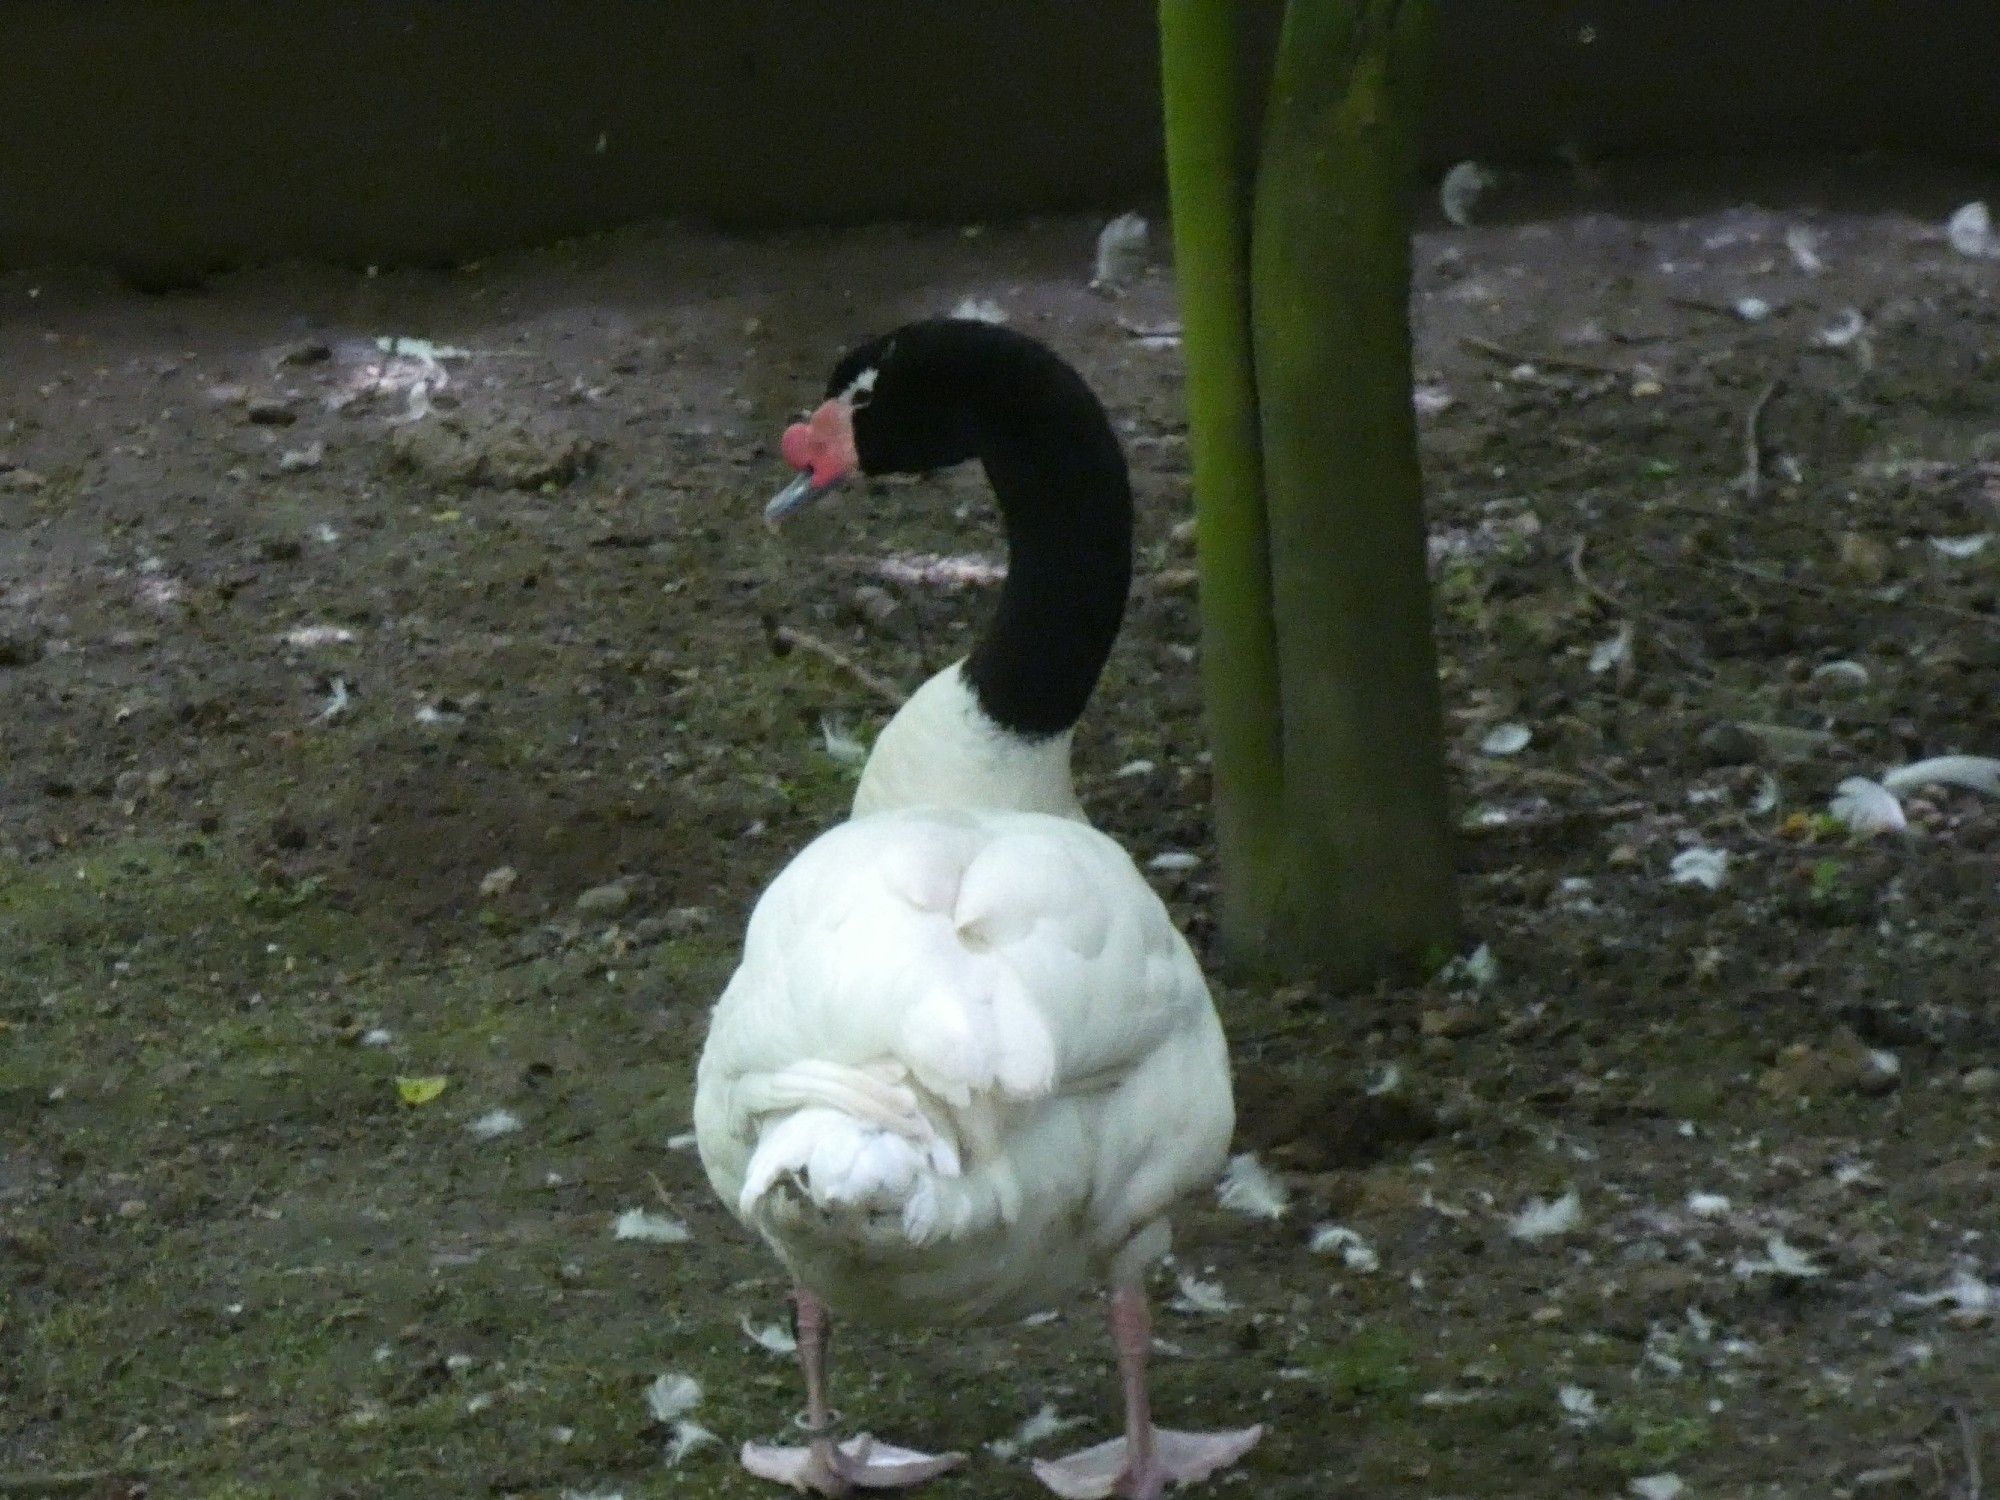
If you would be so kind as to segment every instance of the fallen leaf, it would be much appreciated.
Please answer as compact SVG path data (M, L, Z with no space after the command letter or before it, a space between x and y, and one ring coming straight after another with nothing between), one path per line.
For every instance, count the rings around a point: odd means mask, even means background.
M395 1083L399 1097L404 1104L415 1107L429 1104L441 1096L448 1086L448 1078L444 1075L428 1075L424 1076L397 1076Z

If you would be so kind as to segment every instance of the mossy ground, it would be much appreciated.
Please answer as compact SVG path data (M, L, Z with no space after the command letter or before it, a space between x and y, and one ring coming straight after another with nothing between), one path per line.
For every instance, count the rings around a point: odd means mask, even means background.
M907 686L962 650L984 598L872 578L883 553L989 551L975 475L857 494L774 541L756 521L779 430L843 340L976 292L1076 356L1124 423L1142 503L1141 595L1077 754L1093 815L1139 853L1209 849L1197 698L1176 358L1126 333L1170 314L1160 280L1114 306L1082 290L1092 225L1072 221L983 232L888 230L743 243L663 230L451 274L260 273L150 300L77 276L0 282L0 456L37 476L0 493L0 827L0 1483L170 1496L751 1495L728 1449L785 1430L798 1401L794 1371L744 1332L784 1318L777 1271L710 1199L683 1132L695 1052L750 900L787 854L841 813L851 774L821 747L822 715L866 729L882 706L837 667L773 641L793 623ZM2000 529L1990 277L1898 215L1733 211L1670 222L1592 215L1419 242L1419 369L1453 400L1425 421L1470 925L1499 975L1356 992L1222 987L1243 1093L1243 1141L1285 1178L1294 1206L1276 1225L1190 1205L1174 1269L1220 1285L1231 1311L1160 1314L1157 1406L1177 1424L1265 1420L1272 1434L1223 1494L1612 1496L1634 1476L1675 1472L1700 1496L1951 1495L1964 1479L1959 1411L1995 1469L2000 1368L1990 1312L1911 1302L1963 1271L1995 1281L2000 1096L1977 1085L2000 1051L2000 808L1952 793L1925 800L1909 839L1851 843L1812 819L1839 778L1941 750L2000 752L2000 547L1954 562L1925 539ZM1033 1495L1024 1464L982 1450L1047 1403L1088 1423L1036 1452L1107 1433L1113 1392L1097 1308L1081 1300L1044 1326L838 1337L837 1403L876 1432L976 1450L938 1494ZM388 332L466 344L443 400L560 421L599 445L590 473L544 491L455 490L390 465L391 398L326 407ZM717 1444L668 1467L642 1392L663 1371L695 1375ZM1575 1187L1581 1224L1542 1242L1510 1236L1510 1215ZM1668 860L1697 840L1733 854L1721 892L1671 885ZM1725 719L1811 731L1789 759L1702 735ZM613 1216L635 1206L678 1215L687 1244L616 1241ZM1177 912L1205 945L1212 897L1205 870L1165 877ZM1306 1249L1318 1223L1353 1227L1380 1259L1373 1272ZM1740 485L1746 407L1772 379L1754 503ZM1868 357L1813 340L1849 304L1869 309ZM1829 269L1809 276L1786 255L1791 223L1815 227ZM1535 731L1520 756L1481 756L1483 732L1508 719ZM1589 654L1630 623L1632 664L1594 674ZM1887 1087L1842 1068L1856 1046L1895 1056ZM246 422L244 394L283 398L290 425ZM1869 682L1836 694L1814 667L1855 659ZM1824 1274L1761 1270L1776 1236ZM577 895L615 880L626 904L580 914ZM403 1103L398 1078L444 1076L432 1103ZM1755 325L1726 312L1752 290L1781 309ZM469 1125L504 1107L522 1129L484 1140ZM353 639L292 646L286 632L319 623Z

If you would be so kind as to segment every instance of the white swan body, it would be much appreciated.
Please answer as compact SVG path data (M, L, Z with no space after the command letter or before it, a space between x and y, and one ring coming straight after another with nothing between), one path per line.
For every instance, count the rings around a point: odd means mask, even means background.
M1002 1316L1038 1308L1093 1276L1127 1281L1166 1250L1169 1205L1219 1171L1234 1123L1224 1039L1198 964L1160 900L1118 844L1075 817L998 807L886 806L828 831L798 856L763 894L750 921L742 963L716 1008L698 1077L695 1118L702 1159L717 1192L834 1308L914 1319ZM953 667L920 690L882 736L886 746L925 727L956 695L977 712ZM1072 808L1066 756L1029 801ZM894 780L866 776L857 803L887 803Z
M1152 1499L1241 1459L1262 1431L1176 1432L1153 1424L1145 1371L1152 1343L1143 1272L1168 1248L1170 1206L1219 1172L1234 1123L1224 1036L1195 957L1130 857L1085 821L1069 775L1070 738L1109 657L1129 594L1133 510L1127 466L1106 412L1079 375L1043 344L1002 326L948 319L910 323L841 357L812 416L786 430L781 450L797 474L764 511L777 521L856 473L922 473L977 459L991 481L1008 539L1009 572L976 649L923 685L885 727L862 773L851 820L816 839L779 874L753 909L740 966L717 1004L698 1071L694 1115L701 1158L718 1195L786 1261L806 1397L803 1445L744 1444L740 1460L752 1475L831 1497L925 1483L965 1458L836 1436L826 1370L831 1307L878 1318L941 1323L1037 1310L1091 1277L1108 1281L1126 1435L1034 1468L1062 1500Z

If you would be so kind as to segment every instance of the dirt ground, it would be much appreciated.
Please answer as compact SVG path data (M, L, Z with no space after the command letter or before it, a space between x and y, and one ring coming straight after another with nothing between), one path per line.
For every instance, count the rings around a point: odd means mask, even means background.
M711 1200L685 1141L693 1059L750 901L790 853L842 812L853 774L821 727L870 732L888 704L848 670L779 636L789 626L905 689L965 648L991 585L945 586L910 558L996 553L977 474L871 488L770 536L757 509L781 478L775 439L847 341L978 296L1077 360L1123 425L1141 502L1140 595L1077 749L1086 804L1136 854L1210 853L1178 353L1163 269L1117 300L1086 290L1095 220L736 238L658 227L447 272L260 271L149 299L82 272L0 278L0 1493L186 1496L751 1496L732 1449L785 1431L799 1402L775 1268ZM1218 1495L1969 1497L2000 1480L2000 801L1945 787L1905 795L1906 832L1863 839L1826 815L1839 782L1944 752L2000 753L2000 541L2000 263L1954 252L1937 194L1895 207L1621 211L1580 189L1511 224L1425 230L1417 246L1420 393L1471 952L1424 985L1344 993L1217 986L1241 1071L1242 1139L1290 1195L1280 1220L1191 1204L1162 1287L1158 1406L1177 1425L1263 1420L1271 1435ZM973 1451L937 1495L1032 1496L1025 1457L1110 1435L1114 1388L1098 1307L1083 1300L1036 1324L917 1336L842 1332L835 1399L874 1432ZM1214 901L1207 862L1157 877L1199 944ZM662 1374L698 1380L699 1404L676 1411ZM619 1238L629 1209L665 1238Z

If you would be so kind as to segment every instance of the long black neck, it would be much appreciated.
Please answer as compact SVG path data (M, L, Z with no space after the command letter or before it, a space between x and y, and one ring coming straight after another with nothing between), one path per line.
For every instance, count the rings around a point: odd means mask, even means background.
M1069 730L1081 717L1118 634L1129 591L1132 560L1132 499L1125 460L1102 407L1075 373L1052 360L1061 376L1031 391L1016 389L999 409L974 416L978 451L1002 513L1009 548L1009 571L993 615L965 670L982 709L1004 729L1036 739Z

